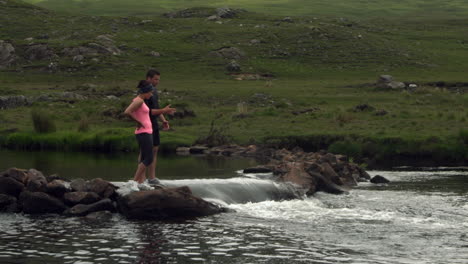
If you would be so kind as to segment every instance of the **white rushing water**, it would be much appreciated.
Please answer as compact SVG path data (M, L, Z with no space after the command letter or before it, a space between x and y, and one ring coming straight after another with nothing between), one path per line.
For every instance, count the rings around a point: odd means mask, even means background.
M128 221L117 215L110 221L103 223L88 222L80 218L40 217L27 217L20 215L0 215L0 263L217 263L412 263L428 263L466 264L468 259L468 172L452 171L370 171L371 175L381 175L391 180L390 184L375 185L370 183L362 183L346 195L336 195L321 193L305 198L293 191L290 186L268 181L268 175L243 176L227 179L207 179L163 181L164 184L176 186L187 185L202 197L219 201L232 210L231 212L184 222L172 222Z

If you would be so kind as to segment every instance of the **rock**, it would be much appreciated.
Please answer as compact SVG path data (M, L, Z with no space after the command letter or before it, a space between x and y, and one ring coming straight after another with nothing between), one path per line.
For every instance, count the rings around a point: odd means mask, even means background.
M112 202L113 201L108 198L101 200L92 204L78 204L69 209L65 212L66 215L73 216L84 216L88 214L100 211L115 211L115 208Z
M189 155L190 153L190 148L186 147L177 147L176 149L176 153L179 155Z
M95 43L90 43L89 42L88 47L95 50L100 54L111 55L119 55L122 53L120 49L113 45L107 45Z
M226 70L230 72L239 72L241 71L241 67L236 61L233 61L229 62L226 66Z
M0 69L8 67L14 64L17 58L15 54L15 50L13 46L9 43L5 42L2 40L0 40Z
M46 192L47 190L47 181L45 177L41 172L34 169L30 169L27 173L26 185L26 189L31 192Z
M272 173L272 169L264 166L257 166L255 167L247 168L243 170L243 173L247 174L252 173Z
M79 56L88 57L97 56L98 54L97 50L88 47L80 46L78 47L69 47L62 50L63 55L69 57L74 57Z
M173 115L172 117L174 118L181 119L189 117L196 117L196 115L194 111L193 110L184 108L184 109L176 111Z
M380 175L376 175L370 179L370 182L376 184L386 183L390 183L390 181L384 177Z
M119 98L117 96L113 95L109 95L107 96L103 99L110 100L119 100Z
M190 147L190 153L193 154L205 154L205 152L210 148L203 146L194 146Z
M378 110L375 112L376 117L377 116L383 116L388 114L388 112L386 110L382 109Z
M9 195L9 196L18 197L23 190L24 190L25 186L20 182L11 177L2 176L1 178L0 176L0 194Z
M4 176L12 178L23 184L26 182L27 174L27 170L15 168L10 168L2 173L0 176Z
M208 17L207 20L210 21L216 21L220 19L221 18L216 15L212 15Z
M245 53L241 50L239 48L233 47L224 47L214 51L211 51L210 54L214 56L219 57L226 59L235 60L240 60L246 57Z
M23 106L27 106L31 104L31 100L26 97L22 95L18 95L16 96L0 96L0 109L8 109L15 108Z
M292 18L290 17L286 17L282 19L281 22L292 23L294 22Z
M359 104L361 105L356 105L353 110L355 112L374 111L375 109L376 108L372 106L367 104Z
M76 93L70 92L64 92L59 95L62 99L66 101L73 102L77 101L86 100L87 98L87 97Z
M304 170L304 163L298 163L290 162L285 165L288 167L288 172L281 176L281 180L285 182L290 182L298 186L305 191L306 195L310 195L316 192L317 183L316 179Z
M222 18L232 18L238 15L239 10L234 10L228 7L223 7L221 8L217 8L216 11L216 16Z
M393 81L393 76L389 75L381 75L380 77L379 75L378 83L389 83Z
M50 60L58 58L58 57L54 52L54 51L44 44L36 44L38 45L33 45L28 48L25 52L25 58L32 61L35 60Z
M74 56L72 60L74 61L72 62L80 62L84 60L84 56L80 54L81 55L78 55Z
M17 201L16 197L4 194L0 194L0 212L13 213L21 212L20 211L20 209L17 203Z
M385 90L396 90L403 89L407 86L402 82L400 82L394 81L392 76L388 75L381 75L378 80L376 85L378 86L376 87Z
M94 212L89 214L85 216L85 219L91 221L103 221L110 220L113 216L112 212L110 211L97 211L99 212Z
M66 204L70 205L83 204L91 204L96 202L100 200L101 199L99 195L93 192L69 192L64 194L63 198Z
M86 185L86 181L82 179L74 179L70 184L71 187L73 191L80 192L86 192L87 190Z
M161 57L161 54L160 53L155 51L151 51L149 55L153 57Z
M91 180L86 183L86 191L93 192L97 194L101 197L106 198L112 197L115 193L115 191L116 187L109 182L104 180L100 178L96 178L96 179Z
M50 182L49 182L46 187L47 189L47 193L59 198L61 197L67 192L71 191L70 184L62 180L54 180Z
M162 14L165 16L169 18L184 18L199 17L201 18L206 17L210 15L211 11L207 9L193 8L189 8L181 10L174 12Z
M31 214L62 213L67 207L60 200L45 193L41 192L37 192L23 191L20 195L19 200L22 207L24 213Z
M141 219L160 219L180 218L184 219L210 215L222 212L225 210L198 197L193 196L189 188L187 187L180 187L178 188L169 188L135 192L119 198L118 203L119 211L128 218Z

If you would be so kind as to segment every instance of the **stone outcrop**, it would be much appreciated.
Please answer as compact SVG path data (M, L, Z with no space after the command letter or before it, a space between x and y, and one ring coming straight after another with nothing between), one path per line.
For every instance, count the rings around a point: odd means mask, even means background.
M396 81L394 81L392 76L390 75L381 75L377 81L376 85L378 89L387 90L402 90L406 88L406 87L405 83Z
M10 43L5 42L2 40L0 40L0 69L8 67L14 64L16 60L15 49Z
M223 209L215 205L195 196L193 196L191 190L187 187L179 187L177 188L173 188L150 190L146 191L134 192L119 199L119 209L127 218L144 219L162 219L195 217L211 215L222 212Z
M40 171L33 169L26 170L13 168L0 173L0 212L35 214L61 214L74 217L83 216L90 220L99 220L108 219L110 213L118 212L130 218L141 219L168 219L177 218L182 219L221 213L224 209L193 195L189 187L169 188L161 188L154 190L143 191L133 190L129 193L120 194L115 190L119 189L111 183L100 178L89 180L77 179L71 182L57 176L45 176Z
M346 193L351 188L361 182L370 181L370 176L361 167L349 161L347 156L328 153L324 151L318 152L305 152L299 148L292 150L283 149L263 148L253 145L247 146L231 145L219 146L211 148L199 145L187 148L184 148L185 152L181 151L177 153L215 155L224 156L241 156L254 157L266 164L250 168L244 169L244 173L273 173L277 181L293 183L296 186L304 191L307 195L311 195L316 192L321 191L336 194Z

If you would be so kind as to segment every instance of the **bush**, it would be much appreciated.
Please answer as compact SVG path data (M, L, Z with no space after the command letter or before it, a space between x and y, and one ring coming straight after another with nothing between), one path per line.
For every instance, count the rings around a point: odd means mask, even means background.
M38 133L47 133L54 132L56 131L56 127L52 117L46 112L42 110L37 109L33 109L31 112L32 121L33 121L34 130Z
M90 128L90 122L88 118L84 117L82 117L79 122L78 125L78 132L88 132Z
M358 143L347 141L337 141L330 145L328 149L328 152L336 154L343 154L353 158L361 158L362 156L362 146Z

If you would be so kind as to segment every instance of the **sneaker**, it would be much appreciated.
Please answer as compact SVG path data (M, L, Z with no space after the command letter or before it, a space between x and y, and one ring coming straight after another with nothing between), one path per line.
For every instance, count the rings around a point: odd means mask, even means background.
M153 185L160 184L160 181L156 178L152 178L154 179L148 179L148 184Z
M154 189L154 188L145 182L142 183L137 185L139 190L142 191L146 190L150 190Z

